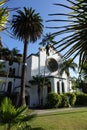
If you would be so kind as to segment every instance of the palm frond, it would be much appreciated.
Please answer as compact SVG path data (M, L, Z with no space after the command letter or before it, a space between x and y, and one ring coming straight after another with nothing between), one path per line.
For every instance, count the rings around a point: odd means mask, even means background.
M65 50L66 51L64 55L65 58L69 58L69 57L73 56L73 59L77 57L78 55L80 56L79 61L79 66L81 61L81 64L83 60L83 62L87 59L85 54L87 53L87 44L86 46L87 40L87 12L86 14L87 6L87 1L83 0L77 0L73 1L69 0L65 0L69 3L69 6L65 4L58 3L54 3L54 5L60 7L58 6L65 8L65 9L69 9L69 13L59 13L61 12L57 13L49 14L49 16L56 16L56 19L47 20L47 22L54 22L58 23L62 22L64 23L63 26L57 27L58 26L46 27L48 28L55 29L59 30L51 34L55 37L66 34L66 36L65 36L61 39L57 41L54 45L59 52L61 52ZM64 18L63 19L59 19L60 16Z

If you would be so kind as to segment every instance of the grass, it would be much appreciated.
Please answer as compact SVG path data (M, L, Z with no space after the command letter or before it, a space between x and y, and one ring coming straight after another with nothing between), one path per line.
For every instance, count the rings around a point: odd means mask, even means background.
M78 109L72 110L62 111L54 112L46 114L38 115L37 116L35 119L29 122L29 126L30 124L32 128L32 130L87 130L87 108L78 108L80 109L76 108ZM11 130L17 130L15 129L11 128L13 129ZM0 130L3 130L1 127Z
M33 127L31 128L36 128L40 127L44 129L45 130L87 130L87 109L85 108L86 109L81 108L81 109L70 110L61 112L52 113L48 114L40 115L34 120L30 122L30 125Z

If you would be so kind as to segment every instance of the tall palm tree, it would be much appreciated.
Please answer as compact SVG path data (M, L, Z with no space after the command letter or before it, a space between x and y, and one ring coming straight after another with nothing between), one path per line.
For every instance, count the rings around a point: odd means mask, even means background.
M33 42L33 43L39 38L40 38L43 31L43 26L41 16L40 18L39 13L35 13L35 10L31 9L33 8L28 8L24 7L24 11L18 10L17 13L18 13L17 15L13 15L12 24L11 28L15 36L20 40L24 42L24 46L23 59L22 77L21 88L21 94L20 101L20 105L24 105L25 103L25 87L26 71L26 60L27 54L28 42Z
M61 51L65 50L65 55L64 53L65 58L70 58L68 57L73 56L73 59L79 55L79 64L81 64L86 61L87 61L87 10L86 12L87 8L87 1L85 0L73 0L75 1L70 0L66 0L67 4L68 5L64 4L58 3L54 3L54 5L60 7L64 9L66 9L70 12L68 13L64 13L66 12L62 13L61 12L59 13L49 14L50 16L54 16L57 18L50 20L46 21L49 22L61 22L63 23L62 26L55 26L47 27L53 29L57 29L57 31L55 31L52 35L56 37L57 36L59 36L63 34L63 38L57 41L56 45L56 48L60 49L58 50ZM68 2L69 3L69 7L68 4ZM62 17L63 19L60 18Z

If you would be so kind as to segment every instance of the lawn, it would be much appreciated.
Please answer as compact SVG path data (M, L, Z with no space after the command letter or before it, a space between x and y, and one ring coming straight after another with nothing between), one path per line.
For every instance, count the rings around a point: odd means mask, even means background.
M33 128L39 128L40 127L44 129L45 130L87 130L87 108L83 109L85 108L81 108L81 109L70 110L61 112L52 113L43 115L39 115L36 119L30 122L30 124L32 127ZM40 129L36 129L38 130Z
M47 114L37 115L37 117L28 123L31 125L32 129L33 130L87 130L87 108L79 108L78 110L78 108L74 110L61 111L49 113ZM12 130L17 130L13 128L12 128ZM3 130L1 127L0 130Z

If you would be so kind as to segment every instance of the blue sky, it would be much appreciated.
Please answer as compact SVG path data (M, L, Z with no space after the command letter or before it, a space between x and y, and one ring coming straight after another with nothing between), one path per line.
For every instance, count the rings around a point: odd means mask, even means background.
M65 1L67 0L43 0L45 1L39 0L8 0L10 1L6 3L6 7L7 6L10 8L16 7L20 7L21 11L25 5L25 7L31 7L34 9L35 9L36 13L39 13L41 17L43 20L44 29L43 34L45 35L47 33L51 33L55 31L55 30L44 28L47 26L61 26L63 24L64 26L64 23L60 22L61 23L48 23L45 21L51 19L54 17L48 16L48 14L53 13L62 13L69 12L69 10L65 10L65 8L63 8L53 5L53 3L62 3L68 5L69 3ZM2 41L5 47L8 47L9 49L16 48L21 51L19 52L22 53L23 53L23 46L24 46L22 41L16 40L18 39L14 39L10 38L5 32L2 33L1 31L0 36L2 36ZM36 53L38 52L38 48L40 47L39 43L41 42L41 39L36 42L32 44L33 43L29 43L28 48L28 55L30 55L32 53ZM9 19L12 19L12 15L17 13L13 11L14 12L11 12ZM56 37L58 38L58 40L62 37L60 36ZM72 71L71 73L74 75Z
M63 23L59 22L61 23L48 23L45 21L53 18L50 16L48 16L48 14L53 13L62 13L69 12L69 10L65 10L65 8L59 7L52 4L55 3L60 3L64 4L69 5L68 1L67 3L66 0L43 0L45 1L41 0L9 0L6 4L6 6L10 7L8 8L20 7L21 11L25 5L25 7L31 7L34 9L35 9L36 13L39 13L41 17L43 20L44 29L43 34L44 36L47 33L51 33L55 31L56 30L48 29L47 30L46 26L60 26L65 23ZM6 33L7 32L3 32L3 34L1 31L0 36L2 36L2 41L5 47L8 47L9 49L16 48L21 51L19 52L22 53L23 53L23 42L16 39L13 39L9 37ZM41 42L41 39L36 42L32 44L33 43L29 43L28 48L28 55L30 55L32 53L36 53L38 52L38 48L40 47L39 43ZM10 15L9 19L12 19L12 15L17 13L14 11L10 13ZM71 70L71 75L74 75L75 77L75 72L74 74ZM59 39L63 36L59 36L58 39ZM11 30L10 31L11 33Z
M43 34L46 35L44 34L51 32L52 34L53 30L45 28L47 26L52 25L52 23L48 23L45 21L51 19L50 15L49 17L48 14L52 13L56 13L66 11L62 9L57 6L54 6L53 3L61 2L61 0L56 1L58 0L51 1L53 0L46 0L43 2L40 0L10 0L6 3L6 7L7 6L10 8L16 7L20 7L20 9L23 9L24 5L26 7L31 7L38 13L40 13L40 17L41 16L43 20L44 28ZM11 38L4 32L5 33L0 33L0 34L2 37L2 41L5 47L8 47L9 49L16 48L20 50L20 53L24 52L23 51L23 42L20 41L16 39L15 40ZM42 40L41 39L39 40L33 44L31 43L29 43L28 50L28 55L32 53L37 53L39 45L38 43ZM16 14L16 12L11 12L9 19L13 19L12 18L13 13ZM66 1L67 0L63 0L62 4L63 2L65 5ZM59 27L61 24L63 23L59 23Z

